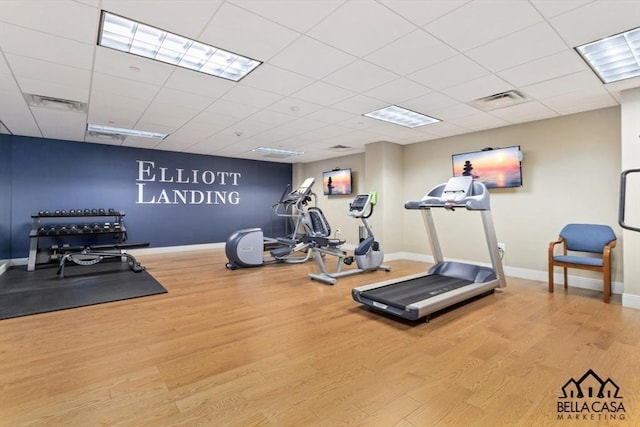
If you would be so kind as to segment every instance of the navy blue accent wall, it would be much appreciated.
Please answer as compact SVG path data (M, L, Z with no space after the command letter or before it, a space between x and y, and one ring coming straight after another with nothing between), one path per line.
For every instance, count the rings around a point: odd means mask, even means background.
M11 147L10 143L11 135L0 134L0 259L11 259L11 181Z
M278 201L284 189L292 180L292 165L286 164L96 144L11 136L11 180L13 187L11 202L11 258L22 258L28 256L31 215L41 210L57 210L111 208L125 212L124 223L128 231L129 243L150 242L152 247L160 247L224 242L235 229L261 227L268 236L285 235L284 220L273 215L272 205ZM77 221L96 222L101 220L81 219Z

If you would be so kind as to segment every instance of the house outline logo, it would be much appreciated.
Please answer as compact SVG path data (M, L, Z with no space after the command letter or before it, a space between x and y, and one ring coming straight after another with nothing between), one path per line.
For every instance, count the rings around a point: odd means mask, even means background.
M610 378L603 379L593 369L588 369L579 379L571 378L561 387L561 392L557 402L557 420L626 420L626 412L620 387Z

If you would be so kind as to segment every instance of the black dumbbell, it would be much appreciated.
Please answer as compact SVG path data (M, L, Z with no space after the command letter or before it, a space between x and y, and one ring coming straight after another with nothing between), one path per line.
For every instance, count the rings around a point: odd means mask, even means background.
M111 215L117 215L117 213L115 209L111 208L108 209L108 214Z
M46 235L47 233L47 228L45 227L40 227L38 230L38 235Z
M47 230L47 234L50 235L57 235L58 233L58 231L56 227L54 225Z
M100 224L94 224L92 227L92 231L95 232L101 232L102 230L102 228Z
M76 213L75 209L70 209L69 211L69 215L72 216L76 215Z
M50 216L50 211L46 210L45 210L43 214L45 216Z
M69 231L71 234L75 234L79 233L79 230L77 225L75 224L73 224L69 226Z
M44 210L40 210L38 213L38 216L44 216L44 212L45 212Z
M60 227L60 228L58 233L61 234L69 234L69 230L67 226L64 226Z
M81 229L83 233L90 233L92 230L90 225L88 224L84 224Z
M101 208L99 209L98 210L98 214L101 215L106 215L106 210L102 208Z
M96 208L92 209L91 210L91 215L98 215L98 209L94 209Z
M83 214L85 215L89 215L91 214L91 210L89 209L84 209Z

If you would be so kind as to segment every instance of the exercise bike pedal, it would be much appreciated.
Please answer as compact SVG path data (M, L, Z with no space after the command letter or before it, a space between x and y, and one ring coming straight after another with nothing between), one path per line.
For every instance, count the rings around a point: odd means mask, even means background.
M345 257L343 261L345 265L351 265L354 261L354 257L352 256L347 256L349 257Z

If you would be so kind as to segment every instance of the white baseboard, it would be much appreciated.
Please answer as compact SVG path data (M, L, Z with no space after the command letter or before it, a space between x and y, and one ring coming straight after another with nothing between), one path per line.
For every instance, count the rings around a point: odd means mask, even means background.
M503 266L505 275L509 276L548 283L548 272L515 267ZM569 286L579 288L598 291L602 291L602 281L597 279L580 276L568 275ZM622 295L622 305L626 307L635 308L640 308L640 295L624 293L624 284L620 282L612 282L612 293ZM422 262L433 263L433 257L429 255L405 252L401 252L385 255L385 261L390 261L403 259ZM562 273L554 273L554 283L562 285L564 280ZM447 259L451 261L466 262L470 262L465 260ZM481 265L490 266L488 263L478 263Z

